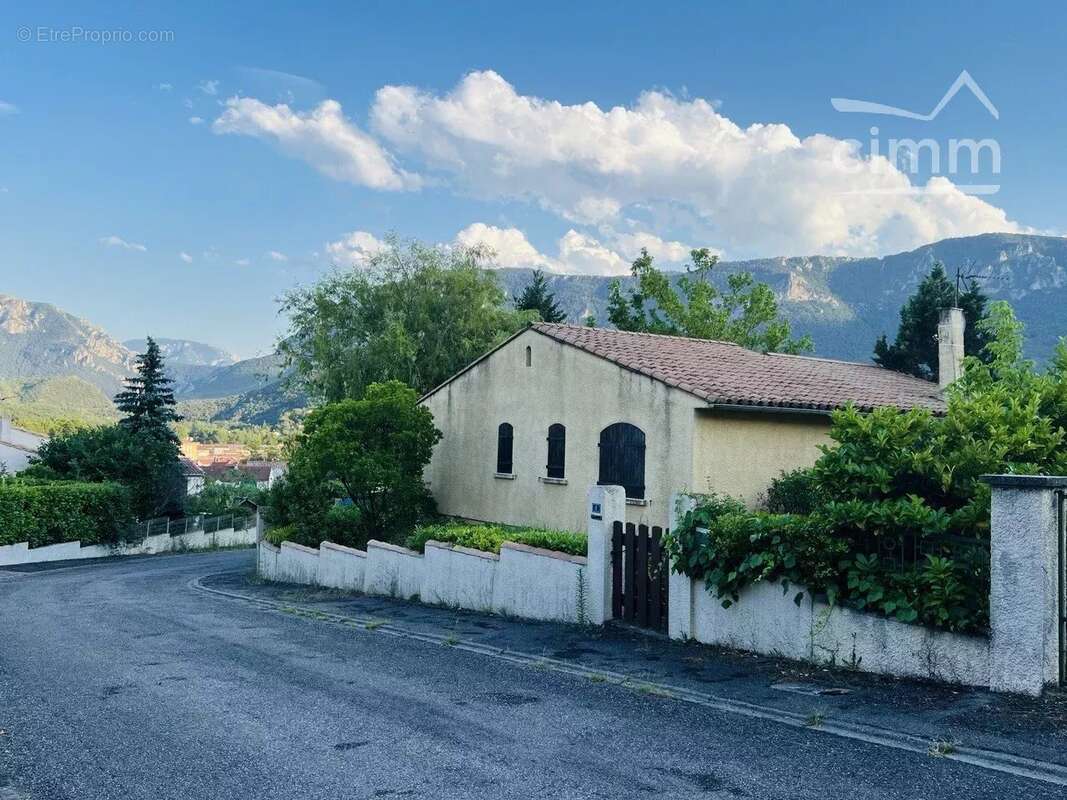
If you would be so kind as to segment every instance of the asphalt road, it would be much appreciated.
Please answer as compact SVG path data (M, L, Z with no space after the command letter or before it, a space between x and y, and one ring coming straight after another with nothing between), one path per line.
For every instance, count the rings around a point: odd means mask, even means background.
M189 585L194 577L251 566L251 552L167 556L21 574L0 572L0 800L218 798L688 798L1019 798L1066 796L1056 787L949 761L720 712L583 678L526 667L459 650L263 609L206 594Z

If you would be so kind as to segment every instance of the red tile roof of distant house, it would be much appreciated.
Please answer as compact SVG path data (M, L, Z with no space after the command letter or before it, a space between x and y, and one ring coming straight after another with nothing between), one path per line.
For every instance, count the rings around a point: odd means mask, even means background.
M704 399L712 404L834 411L851 403L864 412L878 407L923 408L942 413L945 406L937 384L873 365L804 356L755 352L734 343L561 324L536 323L532 326L537 332Z

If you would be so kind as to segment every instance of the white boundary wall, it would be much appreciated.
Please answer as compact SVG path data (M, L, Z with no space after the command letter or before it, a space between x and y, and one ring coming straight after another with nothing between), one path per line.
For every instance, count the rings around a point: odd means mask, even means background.
M1037 696L1058 680L1057 660L1060 651L1057 592L1060 571L1067 568L1058 557L1058 520L1060 495L1067 492L1067 477L985 476L992 488L990 610L989 637L956 634L834 606L814 599L806 591L799 607L792 601L800 586L784 594L781 585L756 584L743 590L738 601L725 610L703 583L675 573L670 576L669 635L676 639L687 639L764 654L853 667L862 671L905 677L917 677ZM672 500L671 529L692 506L692 498L677 494Z
M132 545L122 544L111 545L103 544L82 546L79 541L68 542L32 548L26 542L0 546L0 567L34 563L162 553L209 549L220 547L251 546L256 544L257 532L255 526L243 530L225 529L210 533L196 531L181 535L159 534L145 537L141 542Z
M324 541L317 550L286 541L279 548L260 540L257 561L258 573L263 579L363 592L408 600L417 598L428 603L532 619L580 623L590 622L589 598L590 594L586 559L505 541L499 555L434 541L427 542L424 555L395 545L376 541L369 542L366 553Z
M989 687L990 645L987 637L956 634L855 611L814 600L807 591L798 606L793 597L804 588L792 585L787 593L780 584L757 583L741 591L739 600L726 609L702 581L685 580L682 596L670 595L671 606L690 607L692 623L687 638L717 646L888 675L936 680L950 683ZM684 584L680 581L671 585L671 592ZM682 638L677 631L671 630L672 638Z

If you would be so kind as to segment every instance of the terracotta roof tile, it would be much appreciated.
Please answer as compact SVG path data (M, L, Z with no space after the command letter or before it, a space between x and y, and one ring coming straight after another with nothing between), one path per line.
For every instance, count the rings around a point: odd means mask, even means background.
M613 362L625 368L649 376L713 403L799 409L834 410L852 403L861 410L868 411L878 407L925 408L941 414L945 407L937 384L873 365L774 353L762 354L731 343L561 324L535 323L532 327L540 333Z

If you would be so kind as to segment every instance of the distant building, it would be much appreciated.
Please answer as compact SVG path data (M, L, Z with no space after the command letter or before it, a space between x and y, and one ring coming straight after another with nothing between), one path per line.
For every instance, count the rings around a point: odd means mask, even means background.
M222 483L235 484L247 482L254 482L259 489L270 489L279 478L285 475L288 466L283 462L255 461L248 461L240 464L230 464L218 462L206 465L203 470L208 478Z
M46 437L15 427L9 417L1 417L0 422L0 464L10 473L19 472L28 466L30 458L47 439Z
M183 477L186 483L186 496L193 496L199 495L205 486L206 475L204 470L199 465L183 455L180 460Z
M181 443L181 453L195 463L203 467L214 464L237 465L246 461L251 457L251 450L247 446L233 443L201 443L189 440Z

